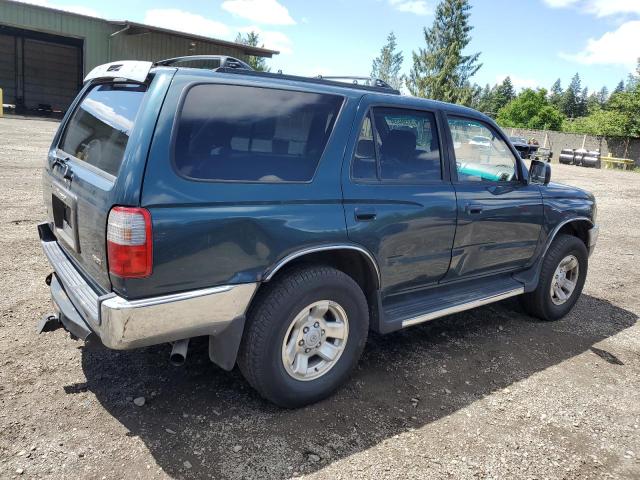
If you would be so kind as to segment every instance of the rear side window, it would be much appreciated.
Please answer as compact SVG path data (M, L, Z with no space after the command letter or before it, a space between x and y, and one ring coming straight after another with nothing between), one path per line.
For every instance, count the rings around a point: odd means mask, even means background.
M364 180L387 180L408 183L440 180L442 176L440 150L434 115L429 112L396 108L374 107L365 119L361 128L352 165L352 178Z
M137 84L106 84L93 87L83 99L72 115L68 123L59 146L61 150L111 175L116 176L122 162L126 146L139 108L146 90L146 86Z
M178 125L175 147L175 165L179 173L192 179L219 181L285 182L309 181L313 176L331 133L343 99L339 96L274 89L225 85L197 85L190 89L185 99Z

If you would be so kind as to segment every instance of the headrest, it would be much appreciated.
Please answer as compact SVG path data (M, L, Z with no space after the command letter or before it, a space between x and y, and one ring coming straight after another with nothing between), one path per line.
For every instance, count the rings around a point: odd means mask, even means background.
M383 155L400 156L404 157L415 153L416 145L416 136L411 130L390 130L382 144L381 150Z
M375 158L375 151L374 144L373 140L362 139L357 142L356 156L363 158Z

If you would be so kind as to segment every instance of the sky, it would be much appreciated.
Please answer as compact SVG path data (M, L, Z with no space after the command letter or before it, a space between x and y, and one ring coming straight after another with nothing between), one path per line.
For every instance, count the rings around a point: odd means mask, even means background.
M265 46L282 52L267 62L273 71L302 75L369 75L372 61L379 53L390 31L396 34L399 49L404 53L403 73L408 73L412 63L412 51L424 46L423 28L432 25L437 0L185 0L178 2L167 0L29 0L27 2L115 20L129 20L216 38L234 40L238 32L257 31ZM472 80L480 85L497 83L509 75L517 89L540 87L549 88L558 77L565 88L576 71L580 74L584 86L593 91L605 86L610 90L634 71L640 52L640 0L472 0L470 24L474 27L467 53L480 52L482 67Z

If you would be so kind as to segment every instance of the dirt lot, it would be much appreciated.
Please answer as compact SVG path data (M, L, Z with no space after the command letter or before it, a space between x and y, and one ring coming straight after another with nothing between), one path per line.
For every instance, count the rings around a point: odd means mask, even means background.
M50 271L37 239L35 224L44 217L40 184L40 171L56 122L0 118L0 267L3 293L0 304L0 478L168 478L380 478L640 478L640 462L640 280L640 174L554 165L554 179L593 190L599 201L600 242L591 263L586 289L574 312L560 322L545 324L522 314L514 300L446 318L385 337L373 336L352 381L328 401L297 411L282 411L260 399L236 371L227 374L206 360L206 345L197 342L184 368L172 368L168 362L168 345L121 353L75 343L61 330L37 337L35 323L52 308L43 278ZM147 401L141 408L131 400L142 395Z

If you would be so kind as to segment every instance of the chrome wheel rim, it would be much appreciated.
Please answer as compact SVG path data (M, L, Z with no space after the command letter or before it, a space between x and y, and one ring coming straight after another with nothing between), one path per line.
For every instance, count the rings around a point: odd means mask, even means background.
M349 329L348 318L345 311L338 303L328 300L323 300L310 304L297 314L287 329L282 345L282 363L287 373L296 380L307 381L316 379L324 375L334 367L340 358L345 348L348 337Z
M556 269L551 283L550 292L552 302L556 305L561 305L567 302L572 295L576 287L579 276L579 263L577 258L573 255L568 255L561 261Z

